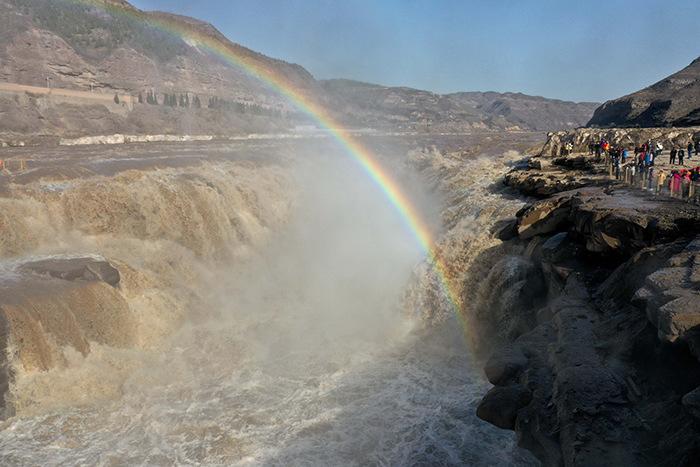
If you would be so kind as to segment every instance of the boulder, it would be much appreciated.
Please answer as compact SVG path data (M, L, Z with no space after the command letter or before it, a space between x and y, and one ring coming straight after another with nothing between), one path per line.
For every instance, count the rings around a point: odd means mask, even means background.
M541 201L532 205L528 208L519 216L517 229L519 237L524 240L539 235L555 232L563 227L569 216L569 212L571 196L554 196L554 197Z
M517 219L513 218L511 219L504 219L497 222L492 229L492 233L493 233L495 237L503 241L507 241L512 239L518 236L517 225Z
M657 330L659 339L664 342L674 342L680 339L690 344L690 350L700 359L700 353L696 342L700 328L700 285L696 280L697 269L698 249L700 245L700 238L696 238L678 253L677 243L675 247L676 254L670 257L661 268L648 274L644 280L642 286L635 292L633 303L645 310L648 320Z
M529 404L532 398L532 394L528 389L521 385L514 385L505 387L494 387L487 393L480 403L477 409L477 416L481 419L490 423L500 428L512 430L514 429L518 411Z
M116 288L120 281L120 275L118 270L107 261L88 257L81 257L79 258L53 258L30 262L23 264L19 269L20 271L50 276L59 279L69 281L102 281Z
M560 169L537 170L529 168L524 170L520 169L515 169L504 176L504 184L516 189L524 194L540 198L551 196L561 192L568 191L582 187L592 183L596 183L594 179L587 175L581 174L572 175L572 174Z
M700 419L700 387L698 387L683 396L682 401L683 406L696 418Z
M658 311L658 332L661 339L667 341L672 342L679 338L684 336L689 332L700 326L700 293L694 293L679 297L661 306Z
M528 361L520 346L513 345L502 348L493 353L488 360L484 368L485 373L489 381L493 384L498 386L502 386L514 380L527 365Z
M562 261L572 256L576 252L567 232L560 232L550 237L542 244L541 249L542 258L546 261L554 263Z

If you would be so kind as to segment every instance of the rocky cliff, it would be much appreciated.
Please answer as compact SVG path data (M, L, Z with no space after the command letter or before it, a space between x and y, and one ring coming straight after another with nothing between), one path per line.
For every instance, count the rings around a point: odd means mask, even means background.
M482 400L477 415L495 425L516 431L519 443L549 465L695 465L700 451L699 405L700 381L700 306L700 282L696 276L700 239L700 206L623 185L608 178L606 169L584 155L553 157L546 153L512 170L503 181L514 189L543 198L524 206L515 216L497 225L493 234L503 241L484 254L493 259L490 273L478 287L468 290L465 301L478 304L467 311L483 336L479 350L486 357L485 372L494 387ZM681 132L670 129L663 137L672 141Z
M596 110L588 125L595 127L631 127L690 126L700 124L700 57L682 70L646 88L623 97L606 102Z

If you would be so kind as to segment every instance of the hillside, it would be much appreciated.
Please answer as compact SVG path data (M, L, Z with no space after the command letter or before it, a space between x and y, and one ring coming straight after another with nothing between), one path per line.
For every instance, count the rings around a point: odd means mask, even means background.
M678 72L646 88L623 97L606 102L596 110L588 126L628 127L632 126L647 127L678 126L691 126L700 124L700 57L685 68Z
M211 51L201 42L215 43L274 75L327 107L344 126L392 131L469 131L474 129L553 130L580 126L589 120L594 104L579 104L517 94L463 93L446 95L406 88L393 88L345 80L317 81L304 67L268 57L230 41L212 25L195 19L163 12L140 11L123 0L94 0L90 2L67 0L0 0L0 135L0 140L11 142L44 135L51 138L120 133L133 134L205 134L222 135L285 131L296 126L309 124L309 120L285 99L255 78ZM185 32L182 36L165 32L163 25Z
M0 132L19 134L43 133L74 136L115 132L146 133L216 133L268 131L286 127L297 115L286 101L254 78L192 41L185 41L156 27L156 22L166 21L220 42L308 92L315 93L317 85L312 76L300 66L273 59L230 42L211 25L192 19L160 12L143 12L124 2L104 2L97 6L64 0L0 0L0 82L45 87L50 84L51 88L90 92L96 95L95 102L90 99L58 100L27 93L0 93L0 111L3 115ZM107 105L99 98L106 94L111 98L116 94L121 96L121 105ZM129 95L136 105L124 107Z
M347 80L329 80L320 82L326 91L336 99L350 119L357 124L371 127L380 126L395 126L419 129L462 130L472 128L484 128L538 130L555 130L579 127L586 124L597 104L593 103L576 103L525 95L520 93L468 92L440 94L404 87L389 87Z

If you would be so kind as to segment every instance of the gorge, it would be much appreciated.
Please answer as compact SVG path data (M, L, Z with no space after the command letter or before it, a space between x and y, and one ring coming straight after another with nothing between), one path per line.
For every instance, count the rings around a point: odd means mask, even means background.
M454 312L435 302L444 300L413 239L389 205L374 202L377 188L330 144L312 140L269 144L191 143L187 146L128 145L114 149L111 158L65 160L73 149L52 150L41 178L17 180L6 189L2 219L3 280L0 304L5 331L5 418L0 435L3 463L49 462L321 464L340 461L351 464L420 462L429 463L535 463L527 453L516 449L508 434L479 422L473 415L480 391L486 390ZM408 159L391 158L404 150L391 141L394 153L384 153L385 162L402 183L411 185L412 202L438 225L449 218L453 238L445 241L445 254L477 253L494 242L487 227L504 212L515 213L522 203L490 192L491 179L518 155L494 145L494 152L479 158L453 151L411 150ZM452 194L468 188L469 193L450 201L451 210L437 196L445 186L419 191L416 186L449 180ZM455 275L467 272L469 257L453 262Z

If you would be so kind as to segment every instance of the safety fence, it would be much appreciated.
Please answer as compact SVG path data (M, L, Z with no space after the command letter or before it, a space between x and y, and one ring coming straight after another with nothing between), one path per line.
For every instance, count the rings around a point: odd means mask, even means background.
M696 204L700 204L700 180L692 180L690 171L686 171L687 177L680 170L658 169L653 166L647 167L628 164L620 167L610 166L610 177L619 180L626 184L649 192L659 196L664 196L684 200Z

